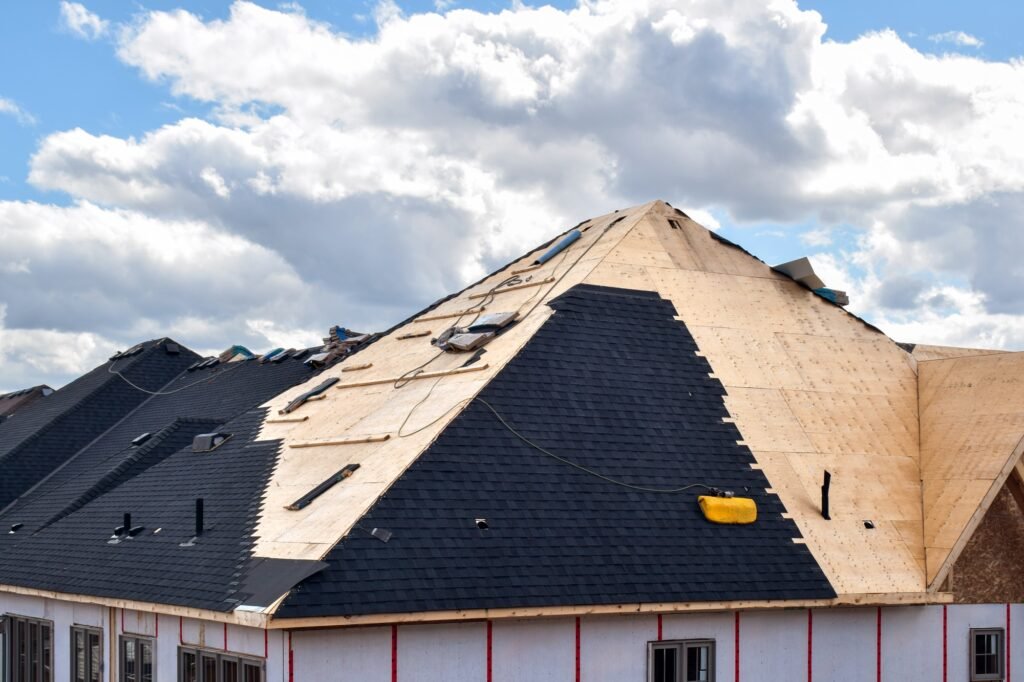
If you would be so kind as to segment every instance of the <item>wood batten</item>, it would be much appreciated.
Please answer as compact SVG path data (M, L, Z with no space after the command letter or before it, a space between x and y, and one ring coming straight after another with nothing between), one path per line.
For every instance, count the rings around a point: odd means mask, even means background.
M297 441L288 443L288 447L293 448L308 448L341 445L349 445L381 442L389 440L392 437L388 434L382 434L380 435L356 436L328 438L306 441Z
M490 366L486 364L474 365L447 370L424 372L402 376L356 382L344 383L339 383L334 387L338 389L346 389L386 384L393 384L408 381L437 378L487 370Z
M310 418L307 414L302 416L278 417L267 418L264 423L271 424L298 423L306 421Z
M374 363L363 363L349 366L342 366L341 369L342 373L347 372L360 371L372 368Z
M553 276L542 279L504 287L490 291L482 292L470 295L468 299L482 299L491 296L538 286L551 283L556 280Z
M442 313L424 316L417 318L417 322L422 322L458 318L483 312L487 309L484 305L479 307L469 308L448 313Z

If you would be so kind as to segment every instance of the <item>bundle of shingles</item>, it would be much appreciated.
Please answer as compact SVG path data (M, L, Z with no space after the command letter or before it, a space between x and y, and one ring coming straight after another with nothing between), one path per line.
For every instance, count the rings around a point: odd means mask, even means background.
M370 339L372 335L360 333L340 326L335 326L330 329L329 336L323 338L324 345L304 362L314 367L320 368L328 366L352 353L361 344Z

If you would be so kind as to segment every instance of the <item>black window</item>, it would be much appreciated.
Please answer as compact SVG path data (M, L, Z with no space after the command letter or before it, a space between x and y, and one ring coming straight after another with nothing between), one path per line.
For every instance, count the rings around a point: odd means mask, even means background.
M180 647L178 656L179 664L178 682L264 682L264 660L234 655L221 652L185 647Z
M155 677L154 650L154 642L153 638L122 635L120 639L120 682L154 682Z
M102 666L102 636L100 630L93 628L75 626L71 628L71 682L101 682Z
M52 682L53 678L53 625L50 621L6 615L0 629L0 646L4 650L0 657L0 670L8 676L4 681L15 682Z
M649 653L649 682L714 682L714 640L681 640L677 641L651 642Z
M970 629L970 650L971 682L982 681L1000 681L1004 679L1004 663L1005 659L1004 648L1004 630L1000 628L989 628L985 629Z

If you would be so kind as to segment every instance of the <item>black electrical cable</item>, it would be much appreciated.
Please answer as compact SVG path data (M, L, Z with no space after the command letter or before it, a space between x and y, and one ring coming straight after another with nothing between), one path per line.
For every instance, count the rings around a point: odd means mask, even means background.
M717 495L722 491L715 487L702 483L694 483L683 486L671 488L655 488L631 484L602 474L554 453L533 442L510 425L492 405L482 398L478 397L475 399L489 409L504 427L519 439L531 447L546 455L572 467L610 483L630 489L643 492L660 493L679 493L695 488L702 488Z

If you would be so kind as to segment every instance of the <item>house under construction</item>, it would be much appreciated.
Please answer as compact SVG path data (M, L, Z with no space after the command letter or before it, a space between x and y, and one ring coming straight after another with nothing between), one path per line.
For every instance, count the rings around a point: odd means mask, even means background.
M258 360L240 353L211 364L171 340L153 341L15 412L0 427L0 667L5 682L587 681L672 682L762 680L1010 680L1015 656L1024 657L1024 581L1017 574L1024 552L1024 354L899 344L843 308L845 293L827 288L803 260L772 268L661 201L592 219L380 335L346 341L340 331L324 350L281 351Z

